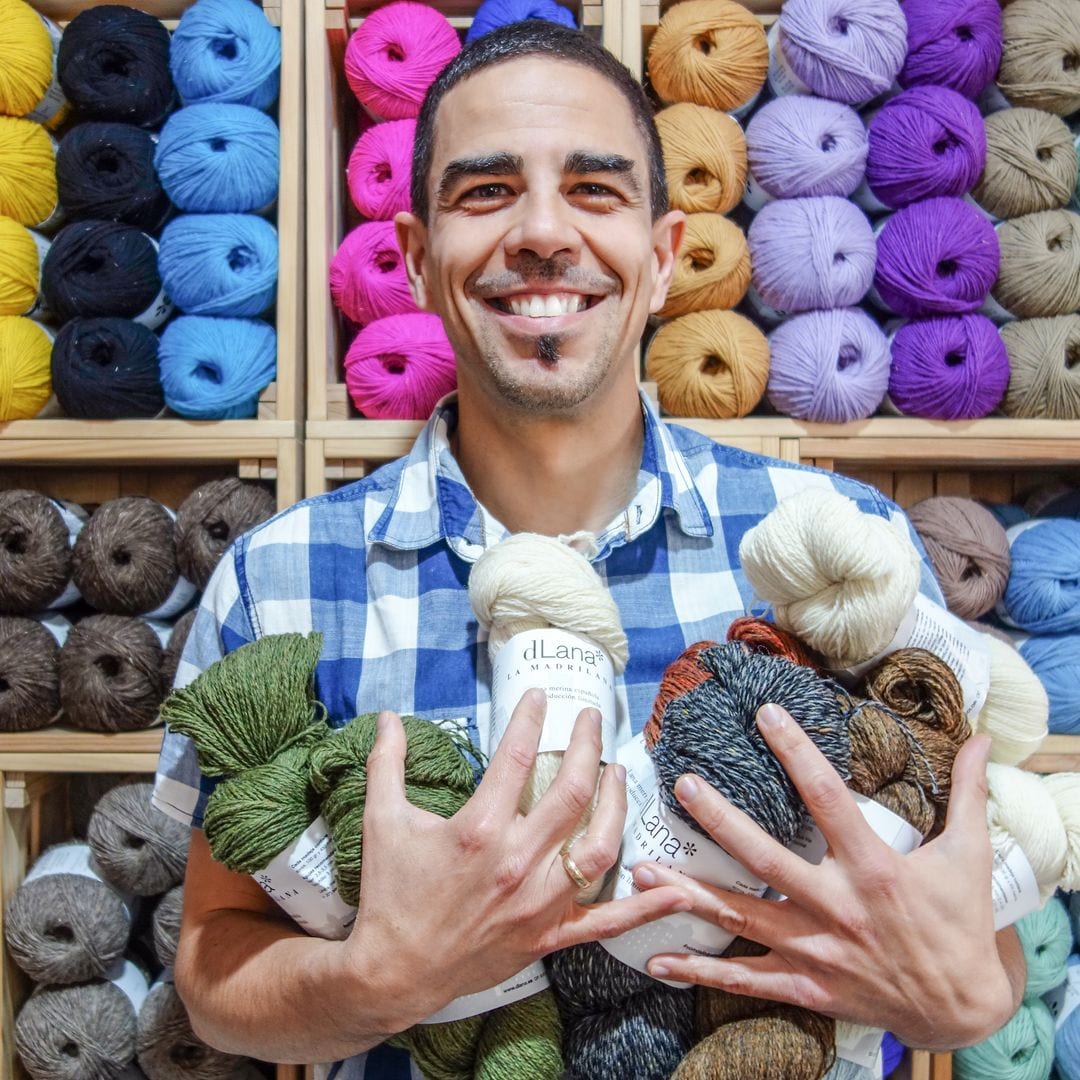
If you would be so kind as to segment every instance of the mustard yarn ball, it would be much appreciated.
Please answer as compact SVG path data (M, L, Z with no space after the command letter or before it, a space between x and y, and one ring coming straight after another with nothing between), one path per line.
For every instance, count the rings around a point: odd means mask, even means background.
M725 113L692 103L678 103L660 111L655 118L662 145L671 205L687 213L708 212L723 214L734 208L742 198L748 170L745 136L739 123Z
M673 279L664 305L659 313L662 317L670 318L705 309L729 309L735 307L746 293L751 277L751 260L746 236L736 224L721 214L699 213L688 215L684 237L678 253Z
M52 339L44 327L30 319L11 316L0 316L0 422L34 418L42 409L51 396L51 378L50 374Z

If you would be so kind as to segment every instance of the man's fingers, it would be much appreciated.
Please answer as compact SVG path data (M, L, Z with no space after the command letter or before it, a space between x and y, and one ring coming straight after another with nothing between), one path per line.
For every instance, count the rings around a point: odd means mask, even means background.
M367 780L368 796L365 820L374 813L375 818L392 807L397 812L402 804L406 803L404 765L407 748L407 740L403 724L397 713L390 711L383 711L378 714L376 722L376 737L374 746L367 758Z
M591 941L613 938L664 916L689 909L691 903L681 888L668 886L640 893L621 899L585 906L575 905L568 921L563 925L555 948L559 949Z
M620 765L610 764L605 766L600 780L597 804L585 834L572 844L572 857L582 874L590 881L596 881L617 862L619 854L627 809L625 782L625 770Z
M525 692L512 714L505 731L491 757L487 768L477 790L469 801L471 805L481 807L497 821L506 822L514 820L521 797L536 760L538 743L543 726L546 707L546 696L542 690L534 688Z
M952 773L952 785L947 812L945 833L951 836L961 833L966 837L981 840L988 849L989 845L986 814L987 800L987 765L992 741L985 733L971 737L961 748L955 758Z

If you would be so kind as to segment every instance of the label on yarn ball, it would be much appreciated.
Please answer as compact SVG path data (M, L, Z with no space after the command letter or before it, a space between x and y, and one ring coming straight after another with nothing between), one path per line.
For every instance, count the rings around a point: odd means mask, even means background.
M520 972L492 988L457 998L442 1009L419 1022L425 1024L452 1022L488 1012L531 996L549 988L550 982L542 961L536 961Z
M782 309L778 309L768 304L752 284L748 288L744 298L746 306L757 320L772 327L777 326L791 317L792 313Z
M491 693L491 728L488 746L494 748L502 738L514 709L528 688L543 687L547 697L546 714L538 748L539 752L560 752L566 750L578 712L587 707L598 709L602 719L602 761L614 762L617 744L614 667L606 651L590 639L561 629L546 628L514 635L494 654Z
M82 843L58 844L41 854L23 879L23 886L41 877L62 874L81 876L98 882L111 890L120 898L129 923L134 922L135 910L135 898L119 889L100 874L94 861L89 845Z
M173 631L173 624L164 620L155 618L143 617L143 620L155 634L163 649L167 647Z
M781 39L779 21L775 21L770 29L767 36L769 55L769 64L767 78L767 83L771 93L778 97L798 94L807 96L813 92L794 72L785 56Z
M1006 309L995 299L991 292L986 298L982 305L977 309L978 313L984 315L989 318L994 322L999 324L1014 321L1018 318L1011 312Z
M47 238L31 230L27 230L29 233L37 251L38 259L37 280L37 294L30 306L23 314L27 317L38 319L47 319L51 316L44 299L42 287L42 269L51 244Z
M993 851L992 894L995 931L999 931L1040 908L1042 904L1038 883L1029 861L1018 843L1014 841Z
M194 584L181 574L175 583L171 592L164 602L152 611L145 613L144 618L151 620L158 619L170 619L182 612L196 595L197 590Z
M49 499L53 506L60 515L62 520L68 531L69 545L73 545L87 522L88 516L84 508L77 504L66 500ZM69 580L60 595L48 605L49 609L63 608L78 601L82 596L74 581Z
M1000 89L996 82L991 82L978 97L977 104L980 112L984 117L1013 107Z
M774 199L756 180L751 169L747 169L747 178L742 201L746 207L756 213Z
M1074 962L1069 963L1067 971L1066 981L1043 996L1043 1000L1048 1007L1055 1022L1055 1029L1060 1030L1073 1012L1080 1006L1080 960L1072 958Z
M130 960L125 959L118 962L104 977L124 993L132 1005L137 1017L149 993L149 987L146 975L137 965Z
M862 1068L873 1071L879 1067L884 1030L854 1023L837 1020L835 1026L836 1055Z
M65 617L57 613L38 616L37 620L50 634L60 647L64 645L72 628L71 622Z
M850 199L866 213L871 214L891 213L893 209L880 201L873 192L865 178L851 195Z
M156 297L144 311L133 317L133 320L151 330L157 330L173 313L175 306L167 294L163 284ZM159 252L159 243L148 235L144 234L154 247L155 252Z
M39 123L46 124L54 119L67 102L58 80L56 61L58 49L62 35L61 28L39 12L38 14L50 39L52 50L52 72L50 82L42 97L32 110L23 118Z

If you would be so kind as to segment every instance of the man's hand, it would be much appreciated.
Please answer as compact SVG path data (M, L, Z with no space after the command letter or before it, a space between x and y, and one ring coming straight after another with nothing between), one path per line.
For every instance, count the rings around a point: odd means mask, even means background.
M985 816L988 738L973 737L956 757L946 828L936 839L906 856L894 851L874 834L837 773L794 721L779 706L767 706L758 713L758 727L798 789L830 848L830 856L815 867L781 846L699 777L682 776L674 789L679 800L717 843L788 899L778 903L719 890L648 863L636 868L635 879L644 889L682 881L693 899L696 914L772 950L765 956L734 959L663 955L652 958L648 969L655 975L794 1004L835 1017L891 1030L908 1045L948 1050L979 1041L1000 1027L1020 1003L1015 987L996 949L990 886L992 857Z

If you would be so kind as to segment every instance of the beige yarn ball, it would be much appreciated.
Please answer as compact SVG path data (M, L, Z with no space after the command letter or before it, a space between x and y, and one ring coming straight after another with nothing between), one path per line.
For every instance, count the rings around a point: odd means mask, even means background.
M1010 379L1001 410L1007 415L1020 418L1080 419L1080 315L1068 315L1051 318L1033 319L1009 323L1000 328L1009 358Z
M751 276L750 254L745 233L733 222L721 214L699 213L689 215L672 282L664 305L658 313L666 319L701 310L733 308L745 295Z
M1046 317L1074 312L1080 307L1080 215L1066 209L1044 211L1003 222L997 229L1001 260L997 281L992 290L993 298L1010 312L1020 318Z
M1033 107L1066 116L1080 109L1080 6L1076 0L1013 0L1003 11L1003 51L998 76L1000 89L1013 105Z
M671 205L687 213L710 212L724 214L734 208L742 198L746 181L748 166L745 136L739 123L725 113L690 103L679 103L662 110L655 118L662 145Z

